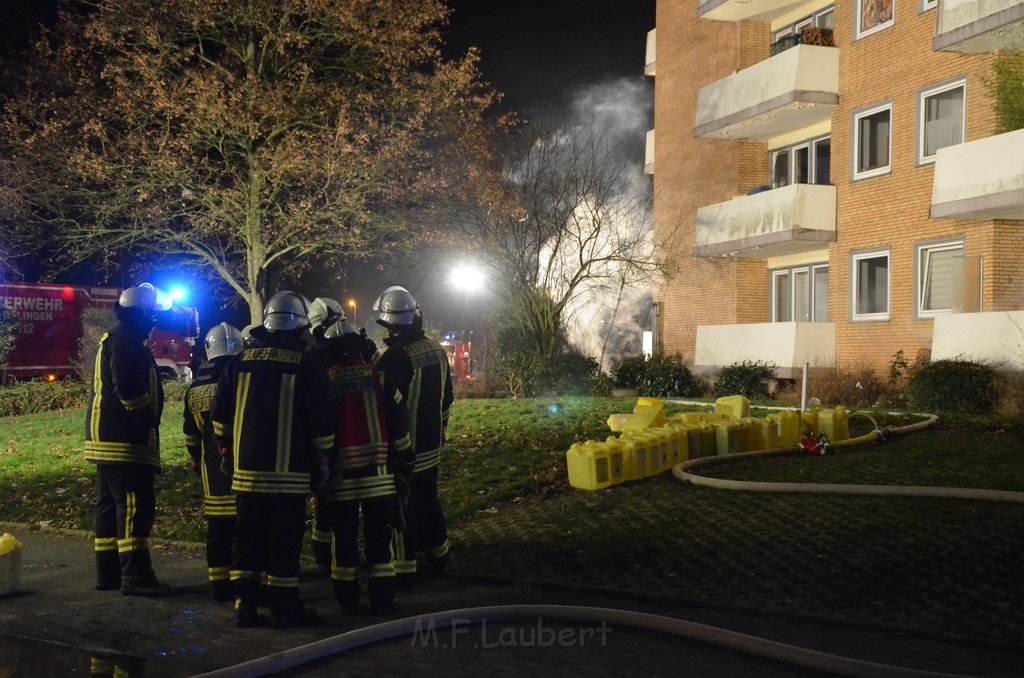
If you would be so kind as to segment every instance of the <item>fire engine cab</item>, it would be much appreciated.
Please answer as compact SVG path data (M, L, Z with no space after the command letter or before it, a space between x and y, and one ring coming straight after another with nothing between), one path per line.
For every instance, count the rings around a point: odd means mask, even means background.
M2 283L0 287L0 309L4 318L14 318L16 323L15 340L6 364L0 367L4 380L37 378L51 381L72 376L75 370L74 363L86 330L86 316L91 315L104 331L113 321L111 309L121 293L118 288L32 283ZM198 312L194 308L174 306L163 315L147 341L162 378L191 380L191 355L199 330ZM93 349L84 346L86 354Z

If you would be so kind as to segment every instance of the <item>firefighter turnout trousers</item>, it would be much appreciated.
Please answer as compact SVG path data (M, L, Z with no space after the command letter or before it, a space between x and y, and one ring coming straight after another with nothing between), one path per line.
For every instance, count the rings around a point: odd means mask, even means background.
M275 614L286 613L301 606L299 598L299 562L305 526L306 496L298 494L263 494L239 492L236 496L237 506L237 522L234 530L230 576L236 599L236 606L256 608L259 591L265 574L270 606Z
M331 493L319 497L332 529L333 541L331 573L337 601L342 608L351 613L357 612L360 589L358 573L359 553L357 542L361 510L366 559L369 568L368 591L371 607L377 613L393 607L395 570L391 545L392 526L397 500L393 476L385 466L378 466L351 472L338 483L332 484Z
M95 551L97 570L97 589L108 590L120 588L123 582L145 587L156 585L148 544L155 515L154 467L144 464L97 464L97 493L94 507Z

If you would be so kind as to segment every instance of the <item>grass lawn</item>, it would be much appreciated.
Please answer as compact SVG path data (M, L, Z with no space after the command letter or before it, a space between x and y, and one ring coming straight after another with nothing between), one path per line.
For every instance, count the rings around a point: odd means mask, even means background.
M607 438L607 415L632 410L635 398L541 398L514 400L462 400L454 405L442 458L441 497L448 514L455 569L460 573L612 588L714 603L832 616L874 623L1024 643L1024 568L1019 567L1019 554L1024 552L1024 505L975 501L730 492L684 485L668 474L595 492L575 490L566 483L565 450L575 441ZM798 456L753 460L705 468L702 473L753 480L959 486L1024 491L1024 431L973 419L967 427L938 427L876 445L848 448L826 457ZM0 419L0 514L9 520L89 530L95 470L81 459L83 409ZM158 480L158 516L154 536L201 542L203 531L199 482L191 475L180 431L181 405L172 402L165 411L162 433L164 471Z

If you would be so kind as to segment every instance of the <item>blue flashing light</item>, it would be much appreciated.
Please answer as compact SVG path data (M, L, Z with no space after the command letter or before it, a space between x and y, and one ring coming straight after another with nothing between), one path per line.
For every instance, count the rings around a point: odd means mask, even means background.
M184 299L187 295L187 291L183 288L179 287L173 287L170 291L171 298L175 301L180 301Z

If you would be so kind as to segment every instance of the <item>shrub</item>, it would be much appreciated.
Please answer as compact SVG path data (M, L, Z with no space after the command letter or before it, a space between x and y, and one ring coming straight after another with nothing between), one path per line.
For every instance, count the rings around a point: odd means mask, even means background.
M928 411L961 412L976 414L990 413L993 409L996 375L994 368L987 364L961 359L944 359L925 364L915 371L908 381L906 389L910 408Z
M535 382L540 369L541 361L536 355L518 351L501 353L493 363L493 372L504 387L509 396L513 398L526 397L535 394Z
M640 388L643 394L656 397L693 397L702 395L701 383L682 362L681 356L669 357L660 354L651 357L647 364L647 368L640 384Z
M606 397L611 395L614 384L613 378L603 372L599 371L594 377L591 382L590 396L599 397Z
M996 397L995 409L998 414L1009 417L1020 418L1024 417L1024 373L1016 371L999 374L996 383Z
M775 378L775 366L770 364L759 361L753 362L747 360L723 368L716 377L714 383L714 391L716 396L742 395L751 400L765 399L769 397L768 386L764 380Z
M64 380L55 382L30 381L17 383L6 387L0 387L0 416L12 416L79 407L84 407L88 393L88 386L73 381Z
M1011 50L997 53L991 64L990 73L981 79L988 94L994 99L996 115L1001 133L1024 128L1024 51Z
M642 381L647 370L647 358L642 355L638 356L624 357L622 360L615 363L612 370L612 377L614 382L614 386L618 388L639 388Z
M593 381L599 372L599 365L595 359L582 353L576 349L569 349L546 360L541 364L536 377L536 392L543 392L553 391L560 395L590 395Z
M817 397L822 403L841 405L848 407L872 407L887 399L888 390L875 371L867 367L855 367L848 369L839 369L830 371L818 376L810 381L809 396Z

